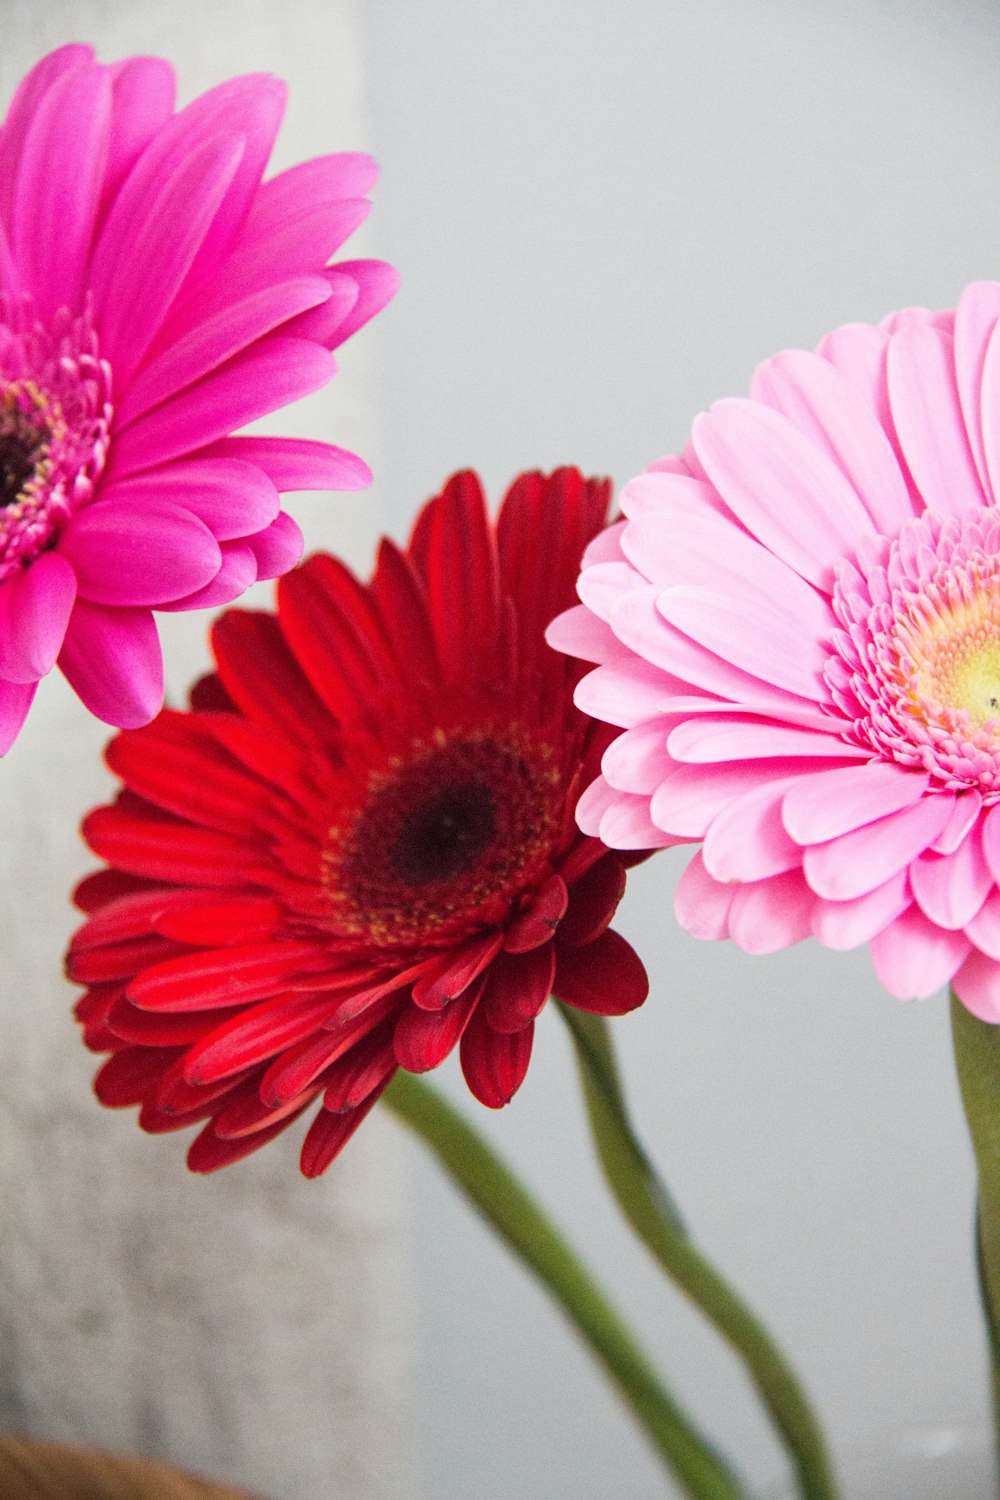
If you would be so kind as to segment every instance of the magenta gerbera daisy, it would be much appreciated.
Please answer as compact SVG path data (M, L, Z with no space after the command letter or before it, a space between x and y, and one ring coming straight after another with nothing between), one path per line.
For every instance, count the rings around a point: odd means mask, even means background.
M830 333L815 353L785 352L757 369L748 399L724 400L698 419L684 455L660 461L623 489L624 521L595 542L578 583L583 604L556 621L549 639L598 666L578 685L578 704L621 730L579 806L581 827L616 847L702 841L680 882L676 906L681 922L699 938L730 937L749 952L773 951L810 935L836 950L867 942L885 987L901 998L928 996L949 980L970 1012L1000 1022L1000 285L982 282L966 289L955 312L903 311L874 326L853 324Z
M231 80L174 113L174 74L165 60L144 57L101 66L88 46L70 44L46 57L23 79L0 131L0 754L11 746L29 709L38 682L57 662L89 710L120 728L146 723L162 704L162 664L152 608L181 610L229 602L256 580L284 572L302 553L299 529L280 509L279 491L310 488L357 489L371 478L360 458L325 443L231 434L245 424L323 385L335 372L331 352L387 301L397 284L392 268L375 261L326 262L365 216L376 168L366 155L321 157L261 182L286 102L284 85L266 74Z
M104 1104L140 1106L139 1124L154 1132L206 1121L187 1158L193 1170L210 1171L251 1152L313 1107L301 1161L307 1176L323 1171L399 1069L434 1069L457 1046L471 1092L490 1108L506 1104L526 1075L536 1017L552 992L568 1005L605 1014L629 1012L646 998L646 974L628 943L609 927L631 861L578 831L572 813L581 787L597 770L608 732L572 704L577 667L544 645L544 623L569 601L584 546L603 524L610 486L563 468L549 477L526 473L511 486L494 527L473 473L460 474L421 512L407 551L383 541L372 583L363 585L335 558L318 554L280 581L277 614L228 611L213 630L217 673L196 688L191 712L171 712L112 741L107 760L125 786L116 803L93 812L83 826L88 843L111 867L83 881L77 901L91 915L70 946L69 973L90 988L77 1007L89 1047L111 1053L95 1083Z

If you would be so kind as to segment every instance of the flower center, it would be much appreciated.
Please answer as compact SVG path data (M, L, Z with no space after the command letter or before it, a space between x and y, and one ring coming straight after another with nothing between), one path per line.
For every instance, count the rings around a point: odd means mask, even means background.
M843 571L834 594L834 607L845 628L828 663L827 680L839 705L854 720L850 737L899 762L924 768L941 784L956 790L976 785L991 801L1000 799L1000 511L976 509L958 521L928 514L907 526L881 561L863 576L851 567Z
M0 297L0 582L26 566L47 547L70 515L91 499L108 450L112 410L110 398L111 374L108 365L97 358L96 338L88 314L74 318L64 309L46 327L36 318L31 300Z
M370 776L360 798L330 830L323 856L323 883L332 908L334 931L386 947L451 941L457 932L493 924L505 918L520 891L535 879L559 833L561 807L561 775L552 749L514 725L500 728L435 732Z

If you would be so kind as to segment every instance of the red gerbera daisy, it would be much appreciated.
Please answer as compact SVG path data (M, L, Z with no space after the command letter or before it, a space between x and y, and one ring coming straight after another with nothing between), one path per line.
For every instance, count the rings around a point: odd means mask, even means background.
M123 732L110 745L107 760L126 788L84 821L85 839L111 867L84 880L76 898L89 917L70 945L69 975L90 987L77 1006L88 1047L112 1054L95 1079L97 1095L107 1106L139 1105L142 1128L159 1132L206 1120L187 1157L192 1170L211 1171L252 1152L319 1101L302 1150L302 1170L311 1177L325 1169L398 1069L434 1069L458 1043L465 1077L476 1098L494 1109L510 1101L528 1066L535 1018L552 992L570 1005L607 1014L627 1012L646 998L646 972L627 942L608 928L631 859L578 832L572 813L580 790L594 775L612 732L583 716L571 699L580 669L543 643L545 623L570 602L583 548L604 523L610 485L564 469L517 479L492 526L476 475L460 473L422 510L406 552L384 540L369 586L331 556L316 555L280 582L277 614L231 610L214 627L217 673L196 686L190 712L165 711L147 728Z

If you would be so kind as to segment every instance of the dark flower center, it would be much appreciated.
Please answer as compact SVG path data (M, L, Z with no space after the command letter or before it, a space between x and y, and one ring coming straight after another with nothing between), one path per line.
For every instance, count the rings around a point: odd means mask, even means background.
M4 412L0 408L0 509L7 508L18 500L40 461L45 456L47 434L19 412Z
M496 836L496 820L493 798L488 788L480 782L471 780L448 787L417 808L387 852L389 861L402 881L415 886L448 879L467 869Z
M373 775L357 804L330 830L323 858L323 884L331 902L336 932L363 938L380 947L444 942L459 933L504 921L516 899L544 866L561 826L563 795L561 774L553 751L513 724L497 729L439 731Z

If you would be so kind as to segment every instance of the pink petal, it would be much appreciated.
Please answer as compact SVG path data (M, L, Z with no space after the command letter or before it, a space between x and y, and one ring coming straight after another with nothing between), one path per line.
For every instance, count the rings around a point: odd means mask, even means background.
M792 871L747 885L737 886L729 914L729 935L743 951L756 955L772 953L793 945L811 935L811 925L816 899L798 871Z
M630 659L623 663L599 666L582 678L574 691L574 701L582 712L624 728L632 727L658 714L665 694L663 679L659 670L645 662Z
M612 609L623 595L634 589L647 589L647 581L642 574L625 561L615 560L587 565L578 579L577 591L582 603L599 618L606 621L610 620Z
M984 856L995 881L1000 885L1000 805L994 805L985 816L982 826L982 844Z
M163 703L163 665L155 623L149 610L104 607L77 600L58 661L59 666L87 708L99 718L120 728L135 728L151 721Z
M258 579L265 580L279 577L294 567L301 557L304 549L304 541L300 528L289 514L281 512L269 527L247 538L248 544L256 559Z
M0 755L6 754L14 742L27 716L37 689L37 682L25 684L9 682L0 679Z
M38 557L28 568L13 576L0 587L0 677L17 684L33 684L50 671L56 660L63 641L77 592L77 583L72 567L56 553L48 552Z
M308 342L273 333L213 373L130 425L112 447L110 472L117 477L144 470L199 449L242 426L325 385L335 372L330 354Z
M619 499L622 511L629 519L637 521L644 518L712 513L732 525L731 513L711 484L674 471L663 472L657 463L623 486ZM659 558L649 558L652 570L645 575L657 581L660 576L655 568L668 563L668 551ZM647 567L636 564L645 574Z
M630 795L620 793L610 786L603 776L598 776L581 795L576 808L576 821L582 832L592 837L597 837L601 819L620 797Z
M749 765L741 762L712 765L680 764L674 767L652 794L650 815L657 826L679 838L703 838L713 820L734 800L756 787L787 781L793 777L815 777L829 763L824 760L812 761L791 758L765 761Z
M955 371L963 422L981 484L989 503L994 503L1000 486L991 484L984 439L987 423L992 429L991 412L983 387L987 348L1000 316L1000 284L993 282L978 282L966 287L961 296L956 312L954 339Z
M783 816L786 829L797 843L806 845L826 842L920 801L929 783L928 775L893 764L874 760L868 763L829 770L802 778L784 795Z
M870 324L854 323L842 326L826 335L817 348L817 354L830 363L861 396L866 407L873 412L892 442L894 435L889 407L885 368L889 336L886 330Z
M777 409L835 462L858 495L879 532L893 537L913 515L907 488L891 445L872 408L826 358L794 349L778 355L756 369L750 389L751 397Z
M729 936L728 916L737 888L735 884L724 884L713 880L705 870L700 851L690 862L683 873L677 887L675 898L675 912L680 925L694 937L703 940L719 940Z
M910 868L911 889L918 905L930 921L943 928L954 930L965 928L979 910L994 884L992 875L982 853L981 840L976 829L953 854L945 855L926 852Z
M919 491L928 508L943 516L960 516L971 507L984 504L983 492L971 453L960 407L954 369L953 338L931 327L909 327L894 335L888 348L887 375L893 419L905 459Z
M619 734L605 750L601 765L602 772L609 785L620 791L651 795L675 764L665 748L668 729L674 725L672 720L655 719Z
M321 276L303 276L260 289L195 326L186 336L173 342L149 363L127 391L117 410L118 425L122 427L210 372L307 308L313 308L329 299L329 289Z
M828 593L832 591L835 570L842 557L854 555L859 539L876 533L872 521L851 486L830 459L783 417L766 406L747 400L731 399L720 402L696 420L691 434L700 460L730 508L750 532L798 573Z
M80 308L84 269L90 249L105 167L112 100L111 81L106 70L94 63L66 71L46 92L24 137L14 190L11 219L12 252L41 317L49 319L60 306Z
M666 834L651 821L649 810L649 799L618 791L613 802L601 816L598 833L601 840L608 848L637 850L664 847L676 841Z
M96 604L140 606L160 605L201 588L216 575L222 562L219 547L207 526L193 515L167 502L147 500L139 507L124 499L117 502L102 501L76 513L59 538L59 551L76 573L80 597Z
M630 654L628 647L618 640L607 623L599 619L582 604L565 611L549 624L545 633L546 642L556 650L588 662L605 663L620 659Z
M952 980L952 985L958 997L968 1011L982 1021L992 1024L1000 1022L1000 963L974 950L966 959Z
M848 900L870 892L910 865L938 836L951 813L954 799L952 793L926 797L914 805L826 843L810 846L805 852L804 869L809 884L818 895L831 900Z
M112 481L101 488L101 505L122 502L140 509L150 504L165 504L188 511L204 523L219 541L236 539L263 530L270 525L279 512L280 502L276 487L255 465L238 460L194 459L180 462L120 481Z
M977 912L965 925L966 934L978 948L992 958L1000 960L1000 893L994 886Z
M785 757L828 757L835 760L868 759L869 752L847 744L834 736L786 725L763 722L748 717L721 715L688 720L672 732L668 741L668 750L676 760L694 763L707 763Z
M311 440L277 437L233 436L213 444L209 451L212 456L235 458L254 464L262 470L280 492L325 489L348 491L367 487L373 481L370 469L359 457L333 445Z
M936 853L947 854L953 853L965 839L975 823L979 820L983 801L982 794L974 788L957 795L953 812L943 831L929 847Z
M668 588L657 599L658 614L692 640L752 676L802 698L823 702L829 698L823 672L828 653L824 645L834 625L832 614L822 635L814 634L809 619L800 617L797 626L794 614L777 605L771 592L755 592L750 579L744 587L728 582L725 589L691 584Z
M845 951L868 941L883 929L911 904L907 872L900 871L888 881L865 895L846 901L817 900L812 919L813 934L823 945L838 951Z
M705 867L713 878L722 881L755 882L796 868L802 864L802 851L786 832L781 820L781 805L788 782L779 781L774 784L754 787L732 801L713 820L706 835L702 853Z
M971 951L970 941L962 933L943 930L929 920L915 907L911 907L871 940L872 959L878 977L891 994L902 1000L927 998L949 981Z

